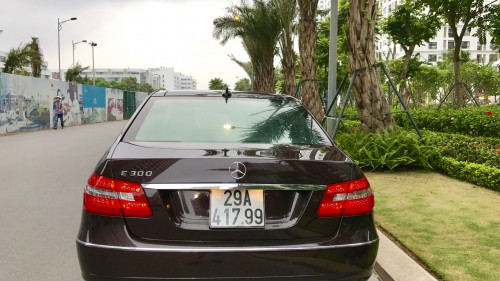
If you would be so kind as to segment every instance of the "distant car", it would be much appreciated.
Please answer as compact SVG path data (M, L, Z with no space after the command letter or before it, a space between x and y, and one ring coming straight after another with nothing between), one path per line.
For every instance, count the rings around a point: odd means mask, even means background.
M81 226L77 238L77 250L83 277L88 280L176 280L183 279L206 280L365 280L371 276L378 248L378 238L373 219L374 196L367 180L352 160L334 144L323 129L299 101L289 96L283 96L251 93L163 91L152 94L147 98L97 165L85 188Z

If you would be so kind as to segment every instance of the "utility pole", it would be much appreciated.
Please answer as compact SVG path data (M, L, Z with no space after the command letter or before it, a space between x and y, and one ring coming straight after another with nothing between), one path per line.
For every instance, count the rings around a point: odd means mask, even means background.
M331 0L330 15L330 31L329 60L328 83L328 103L326 106L327 110L332 105L334 97L336 93L337 87L336 83L337 73L337 48L338 26L338 0ZM327 131L330 136L333 136L333 130L335 126L336 122L340 122L340 120L333 118L328 118L329 117L337 117L336 104L332 109L327 117L327 126Z

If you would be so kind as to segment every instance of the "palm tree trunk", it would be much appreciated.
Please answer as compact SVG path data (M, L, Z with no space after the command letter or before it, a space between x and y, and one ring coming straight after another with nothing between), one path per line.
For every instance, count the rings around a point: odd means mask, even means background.
M316 44L316 37L317 33L316 28L316 21L318 0L298 0L300 16L299 25L299 40L300 62L300 68L302 88L302 101L305 106L313 115L317 120L321 120L324 114L322 108L322 103L319 94L316 79L317 65L314 59Z
M274 55L263 57L261 62L255 64L255 73L256 75L253 86L253 90L257 92L264 93L275 93L274 84L274 68L273 63L274 59Z
M390 108L381 86L380 76L378 70L372 66L375 62L374 41L375 37L374 30L377 13L377 6L375 0L351 0L348 14L350 51L349 62L349 66L351 70L360 69L364 68L363 70L359 70L354 81L353 90L356 102L356 108L362 122L361 129L377 132L390 127L394 124L394 120L390 112Z
M292 47L292 49L283 50L283 57L282 62L283 74L284 78L285 94L291 95L295 97L297 88L296 85L296 71L295 69L296 55Z

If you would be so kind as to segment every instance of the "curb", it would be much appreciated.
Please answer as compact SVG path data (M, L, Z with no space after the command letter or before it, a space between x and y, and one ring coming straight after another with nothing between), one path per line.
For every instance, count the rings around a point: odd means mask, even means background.
M389 281L393 280L398 281L436 281L438 280L434 277L417 263L395 244L384 234L381 231L377 230L379 238L379 248L375 266L375 270L381 279L385 281Z

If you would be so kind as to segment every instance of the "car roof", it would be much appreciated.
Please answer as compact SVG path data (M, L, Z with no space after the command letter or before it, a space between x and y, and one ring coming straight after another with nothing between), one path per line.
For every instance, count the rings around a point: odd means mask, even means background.
M186 96L209 97L215 97L222 96L225 92L225 90L172 90L168 91L159 91L152 94L153 97L181 96ZM296 100L296 99L288 95L269 94L263 93L259 93L239 91L228 91L231 93L232 97L243 98L269 99L277 99Z

